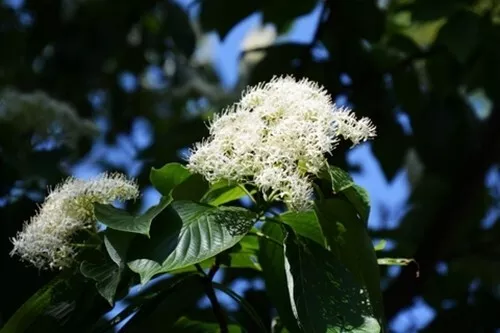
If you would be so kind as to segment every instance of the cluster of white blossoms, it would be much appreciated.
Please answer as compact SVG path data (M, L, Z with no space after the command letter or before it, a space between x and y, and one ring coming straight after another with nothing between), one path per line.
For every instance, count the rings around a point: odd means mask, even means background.
M75 147L78 141L82 137L91 137L99 134L98 129L95 124L88 120L82 119L78 114L76 110L66 103L53 99L44 92L38 91L31 93L23 93L10 89L5 89L0 92L0 124L5 123L21 132L34 132L35 136L34 141L41 141L51 138L69 147Z
M130 180L121 174L114 173L112 174L102 174L95 178L88 180L69 178L50 192L36 215L26 222L23 229L12 241L14 247L10 256L17 255L23 260L29 262L39 269L62 269L71 265L78 251L76 245L72 243L74 236L82 231L87 230L91 233L96 232L96 220L93 207L93 203L109 204L117 200L136 199L139 195L139 188L135 181Z
M375 127L368 118L357 119L350 110L336 106L325 89L314 82L304 79L298 81L290 76L285 77L275 77L269 82L259 84L246 90L239 101L214 118L209 125L210 137L194 146L189 157L188 167L191 171L202 174L211 184L220 180L226 180L251 184L259 188L267 200L277 199L285 202L291 210L298 211L309 209L313 192L312 175L317 175L327 164L325 155L334 149L340 138L350 140L354 145L376 136Z

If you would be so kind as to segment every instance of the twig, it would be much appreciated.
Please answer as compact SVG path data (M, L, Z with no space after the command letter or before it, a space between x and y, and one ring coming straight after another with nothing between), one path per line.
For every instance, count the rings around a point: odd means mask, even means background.
M200 278L205 290L205 292L211 304L214 315L216 319L219 324L220 332L223 333L229 333L227 320L226 315L223 310L218 300L214 289L212 284L212 280L215 275L219 269L220 265L218 257L216 257L216 261L210 270L208 274L205 273L200 265L198 264L195 265L197 269L202 275Z

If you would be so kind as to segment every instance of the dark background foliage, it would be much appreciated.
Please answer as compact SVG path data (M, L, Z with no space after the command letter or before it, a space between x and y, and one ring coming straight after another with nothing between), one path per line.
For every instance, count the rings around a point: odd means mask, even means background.
M423 299L437 314L422 332L494 332L499 329L500 232L497 220L486 228L481 222L498 209L498 182L485 183L486 176L497 174L500 151L500 4L494 0L380 0L257 0L253 1L211 0L194 1L188 9L173 1L137 0L121 1L103 0L69 1L27 0L19 5L0 4L0 89L12 88L25 93L41 91L74 107L82 118L104 122L99 139L84 138L71 147L57 145L42 149L33 146L33 132L16 133L11 124L0 127L1 267L3 284L0 306L0 322L7 319L31 295L52 277L53 273L39 272L9 257L11 246L9 239L34 212L37 202L45 193L45 185L57 183L97 145L120 145L124 136L131 133L138 119L149 124L152 143L147 147L129 147L129 158L137 164L135 175L143 188L147 186L150 167L181 160L179 151L206 135L205 118L235 99L244 85L266 80L277 74L292 74L321 82L334 97L344 94L358 115L370 117L377 126L379 135L371 146L387 180L393 179L399 169L421 170L413 180L409 205L397 228L372 230L372 236L393 241L395 246L383 256L414 258L418 264L404 267L399 275L389 278L383 266L385 311L388 323L417 299ZM266 56L240 73L239 83L233 92L224 89L211 64L191 61L202 32L215 30L222 39L240 21L254 12L261 12L264 21L274 23L280 32L286 32L296 18L312 10L322 4L322 14L311 43L280 43L261 49ZM166 60L175 69L162 72L156 84L145 83L134 89L125 89L121 83L124 72L140 78L154 66L162 66ZM270 323L271 306L264 291L250 289L243 296L260 311L263 322ZM125 171L125 166L102 155L94 161L99 169ZM231 271L225 273L224 284L244 275L249 280L259 276L254 271ZM469 96L480 91L483 113L476 112ZM406 133L397 120L402 113L408 117L412 130ZM347 168L342 147L333 158L338 166ZM106 303L97 297L94 304L96 315L106 311ZM93 301L81 295L76 300L77 305ZM161 311L169 311L168 303L157 308L161 319ZM198 314L199 318L212 315L209 310ZM192 22L188 10L198 10Z

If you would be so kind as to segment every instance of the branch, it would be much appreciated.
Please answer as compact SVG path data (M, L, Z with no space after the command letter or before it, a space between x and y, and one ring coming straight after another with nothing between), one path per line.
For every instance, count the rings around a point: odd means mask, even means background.
M205 274L203 270L199 264L195 265L198 271L202 273L201 280L205 290L205 292L211 304L213 312L219 325L220 333L229 333L227 320L226 315L223 310L218 300L213 287L212 282L213 277L217 272L220 266L218 257L216 257L216 262L211 268L208 274Z
M420 278L416 280L413 266L404 267L399 277L384 293L385 312L388 320L392 318L402 309L410 305L414 297L420 293L428 280L435 274L435 266L438 261L445 258L447 249L456 239L456 232L464 227L459 222L466 223L464 217L472 209L473 199L479 196L484 186L484 178L487 171L500 155L500 106L496 105L482 132L484 134L479 139L478 149L470 152L459 166L454 174L451 188L446 199L429 222L425 233L426 237L419 245L413 258L420 264Z

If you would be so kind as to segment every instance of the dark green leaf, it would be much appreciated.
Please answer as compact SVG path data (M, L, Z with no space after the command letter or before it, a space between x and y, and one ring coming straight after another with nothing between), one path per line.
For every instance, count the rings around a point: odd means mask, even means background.
M191 176L182 183L175 187L172 192L172 196L174 200L179 200L200 201L204 194L208 189L209 185L202 175L198 174L194 174Z
M360 286L350 272L337 260L333 254L312 241L296 235L292 231L287 233L284 246L286 275L294 312L303 332L311 333L365 332L376 333L380 332L380 326L375 318L366 289Z
M221 181L211 186L209 190L205 194L201 200L201 202L211 204L209 205L217 206L233 201L237 200L247 195L246 190L242 189L240 185L232 183L225 181Z
M104 235L104 241L105 247L111 259L119 266L123 266L126 261L126 255L129 245L135 235L130 233L111 229L110 228L105 230Z
M335 198L317 202L315 208L326 239L332 251L341 263L347 267L357 281L362 287L367 289L371 304L376 318L382 323L383 311L382 297L380 289L379 269L374 249L364 224L359 218L357 213L347 201L339 198Z
M133 215L124 210L116 208L111 205L95 204L94 207L97 220L111 229L133 233L143 234L144 235L149 236L149 232L151 224L154 218L164 210L169 205L172 200L170 196L166 197L162 197L159 203L147 210L144 214L138 215Z
M349 173L338 167L334 166L329 166L328 170L327 171L331 180L333 193L338 193L350 187L354 184L353 180Z
M370 202L368 192L363 188L355 184L343 191L344 194L354 207L360 216L362 220L367 227L370 210Z
M295 333L300 331L293 313L286 282L286 276L285 272L283 247L276 244L268 239L260 238L259 262L262 268L264 278L266 286L266 291L277 310L281 321L290 332ZM266 222L262 229L262 233L271 238L281 243L283 242L284 236L282 231L280 225L274 223Z
M167 197L170 196L175 187L176 187L185 181L191 176L191 172L187 168L182 165L178 163L170 163L165 165L161 169L152 168L150 174L150 180L153 185L162 195Z
M112 307L114 303L114 298L119 284L121 276L122 268L116 265L114 262L110 261L103 262L98 264L87 261L83 261L80 266L80 270L82 274L86 277L96 281L96 287L99 293L103 298L107 300Z
M437 42L443 43L459 62L464 63L468 60L469 56L473 53L479 42L480 38L480 17L471 11L465 10L456 13L448 19L447 23L440 29L437 39Z
M246 209L234 207L214 207L187 201L178 201L173 203L169 220L158 223L158 227L149 240L144 239L133 247L137 247L136 259L128 263L129 267L135 272L140 273L143 284L156 274L183 268L206 260L233 246L243 238L255 222L255 215Z

